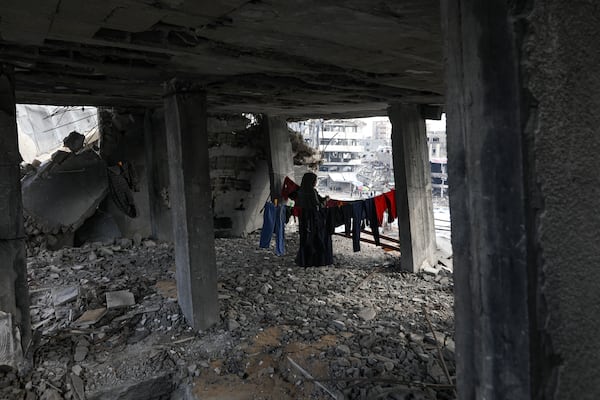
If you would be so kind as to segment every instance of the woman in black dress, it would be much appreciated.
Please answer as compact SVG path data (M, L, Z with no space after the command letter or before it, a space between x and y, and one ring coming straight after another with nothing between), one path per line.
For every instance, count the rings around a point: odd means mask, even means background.
M295 200L295 206L300 208L301 212L299 220L299 229L300 243L298 252L295 261L297 265L305 267L312 266L320 266L333 264L332 246L331 235L326 228L327 212L325 206L328 196L324 197L320 196L315 188L317 181L317 175L309 172L304 175Z

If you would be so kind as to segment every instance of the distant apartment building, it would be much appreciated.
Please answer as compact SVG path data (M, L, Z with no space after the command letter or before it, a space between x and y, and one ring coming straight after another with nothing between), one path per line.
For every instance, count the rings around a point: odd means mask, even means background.
M447 155L446 132L447 131L439 129L438 130L428 129L427 134L430 164L431 168L432 188L433 194L443 197L448 193Z
M373 124L373 128L372 139L379 140L391 140L391 123L387 120L383 120L381 121L375 121Z
M370 165L376 169L393 168L391 140L392 126L387 118L379 120L371 120L368 124L360 119L350 120L323 120L317 119L290 123L290 127L295 130L301 132L307 144L319 149L323 162L318 169L319 185L330 188L344 190L351 188L352 184L365 180L357 178L357 173L363 166ZM427 121L427 136L433 193L437 195L446 196L448 191L446 134L444 121Z

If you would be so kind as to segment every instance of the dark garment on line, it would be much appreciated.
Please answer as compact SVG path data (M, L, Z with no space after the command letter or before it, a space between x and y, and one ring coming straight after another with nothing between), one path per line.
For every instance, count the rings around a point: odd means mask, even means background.
M367 223L370 226L374 239L376 245L381 246L379 232L378 226L379 228L378 217L375 202L373 198L369 198L364 201L365 206L364 210Z
M342 206L342 213L344 221L345 229L345 233L347 236L351 234L352 229L352 225L353 209L352 203L350 203Z
M360 238L361 224L364 217L364 201L359 201L352 203L352 209L353 213L352 218L352 233L353 247L353 251L356 252L360 251Z
M328 212L328 222L330 226L330 230L333 235L336 228L345 224L345 220L343 211L341 206L327 208Z
M286 213L286 206L280 205L276 206L275 217L275 228L274 226L276 236L275 243L275 255L281 256L285 254L285 235Z

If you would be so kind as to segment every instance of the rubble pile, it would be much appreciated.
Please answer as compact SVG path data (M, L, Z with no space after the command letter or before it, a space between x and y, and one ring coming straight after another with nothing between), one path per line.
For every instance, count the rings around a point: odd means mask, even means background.
M34 342L27 351L32 363L18 371L0 371L0 399L173 399L177 400L208 399L447 399L455 398L438 354L438 345L450 376L454 375L453 315L452 279L447 267L433 268L430 274L414 275L397 271L398 253L390 253L366 244L360 253L353 253L350 240L334 236L335 266L315 268L298 268L293 261L298 240L292 232L286 242L288 254L279 258L270 251L258 248L258 236L254 234L242 239L216 239L221 324L204 332L194 332L188 327L178 307L172 245L136 238L51 251L32 247L28 263Z

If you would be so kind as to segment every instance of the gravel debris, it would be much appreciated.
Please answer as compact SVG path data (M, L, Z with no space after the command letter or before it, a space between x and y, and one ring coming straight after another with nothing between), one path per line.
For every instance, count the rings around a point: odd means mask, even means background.
M29 351L30 364L19 371L0 371L0 399L104 399L217 399L241 393L248 399L373 399L453 399L454 395L437 355L437 344L441 347L451 378L455 376L454 349L453 283L451 272L442 265L434 273L411 274L397 270L399 255L364 243L358 253L353 253L351 239L333 236L335 265L315 268L296 267L294 257L298 244L297 233L286 231L286 255L277 257L273 250L258 248L259 234L252 234L240 239L216 239L220 324L206 331L196 333L188 326L176 303L175 267L172 245L136 237L107 243L89 243L81 247L47 251L39 237L28 245L28 273L34 341ZM135 304L105 310L107 293L127 290ZM435 331L435 341L424 319L425 306ZM90 310L101 310L83 323L79 318Z

